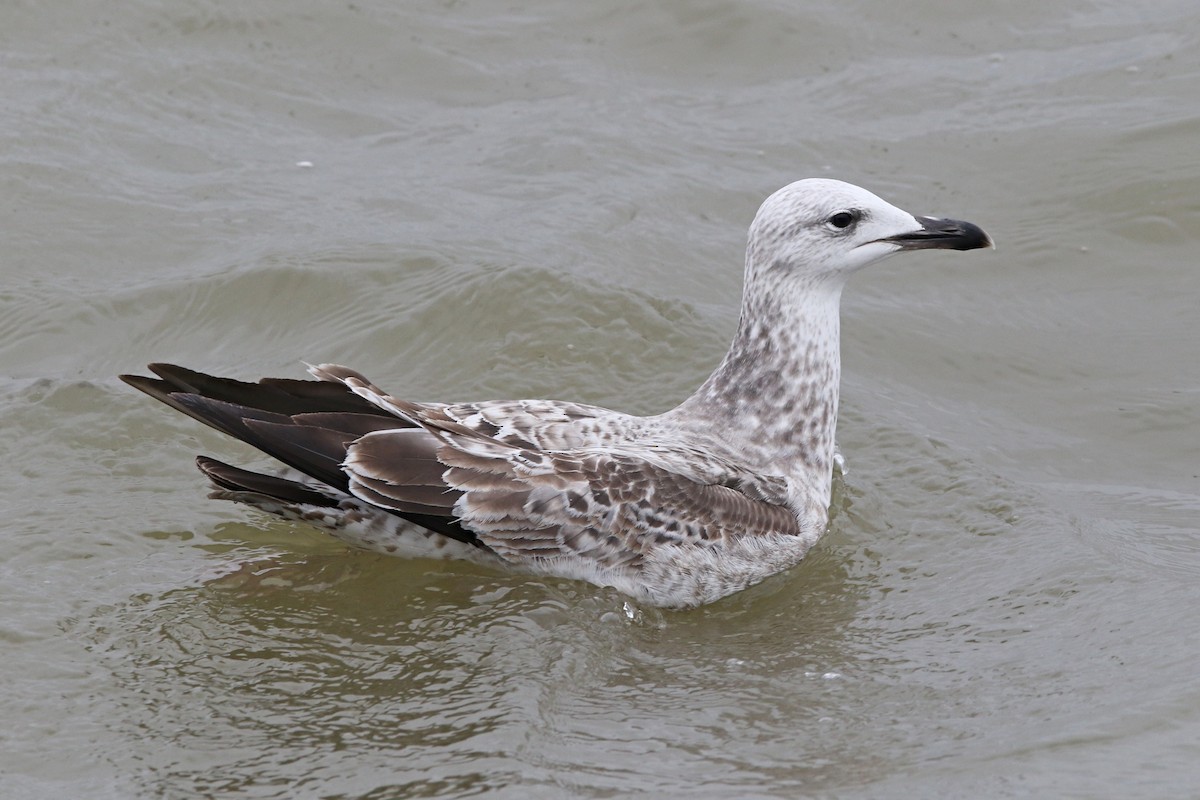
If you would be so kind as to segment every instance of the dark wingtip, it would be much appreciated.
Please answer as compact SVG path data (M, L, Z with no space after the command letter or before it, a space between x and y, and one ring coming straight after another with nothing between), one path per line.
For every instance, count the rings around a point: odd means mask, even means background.
M208 478L215 480L214 475L225 464L215 459L202 455L196 455L195 460L197 468Z
M225 492L257 494L283 502L334 508L338 506L338 498L289 479L245 470L206 456L196 456L196 466L214 485ZM240 499L218 493L213 495L221 499Z
M164 402L168 402L168 395L176 388L168 382L160 379L146 376L129 374L122 374L118 376L120 380L136 389Z
M118 376L123 382L160 399L171 393L182 389L190 391L192 388L187 380L188 376L198 374L184 368L168 363L155 362L147 365L149 370L159 377L153 377L131 374L122 374Z

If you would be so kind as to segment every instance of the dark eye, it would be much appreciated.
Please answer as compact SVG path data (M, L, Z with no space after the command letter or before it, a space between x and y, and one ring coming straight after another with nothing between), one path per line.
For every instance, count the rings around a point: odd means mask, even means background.
M855 223L859 217L858 211L842 211L832 215L828 220L828 224L837 229L846 229Z

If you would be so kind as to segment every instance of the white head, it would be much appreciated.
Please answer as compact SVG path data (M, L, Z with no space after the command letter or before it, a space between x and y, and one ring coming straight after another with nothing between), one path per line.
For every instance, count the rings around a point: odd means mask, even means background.
M747 268L758 271L778 269L812 278L844 278L854 271L902 250L936 248L965 250L993 246L991 239L976 225L955 220L917 217L890 204L860 187L833 179L805 179L793 183L772 194L761 206L750 229Z

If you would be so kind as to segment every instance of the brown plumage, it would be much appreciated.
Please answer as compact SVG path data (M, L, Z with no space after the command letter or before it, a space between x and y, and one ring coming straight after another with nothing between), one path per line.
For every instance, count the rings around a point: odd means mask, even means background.
M656 606L688 607L715 600L798 562L824 531L829 499L838 391L838 303L843 282L853 270L900 250L933 247L968 249L991 245L985 233L968 223L914 217L851 185L811 179L787 186L765 202L751 229L742 312L734 342L718 369L692 396L665 415L638 417L580 403L534 400L455 404L417 403L392 397L353 370L330 364L309 367L315 380L266 379L251 384L164 364L150 365L157 378L122 376L128 383L201 422L253 445L290 468L280 475L261 475L201 456L196 463L217 487L211 496L243 502L280 516L314 524L359 547L397 555L459 558L608 585Z

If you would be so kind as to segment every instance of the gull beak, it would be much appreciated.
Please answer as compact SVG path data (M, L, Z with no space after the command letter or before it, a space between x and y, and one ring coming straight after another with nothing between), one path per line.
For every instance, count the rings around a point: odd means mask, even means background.
M921 216L914 219L922 226L919 230L884 238L878 241L894 243L904 250L927 249L943 249L966 250L989 247L995 249L993 241L980 227L968 222L957 220Z

